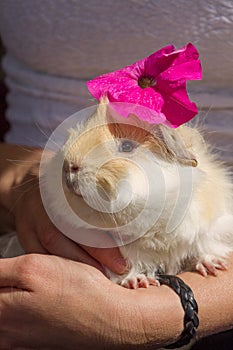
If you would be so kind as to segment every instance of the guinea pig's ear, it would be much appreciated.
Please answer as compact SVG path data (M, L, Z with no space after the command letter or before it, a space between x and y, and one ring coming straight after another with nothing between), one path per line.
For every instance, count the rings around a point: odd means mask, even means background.
M196 167L198 164L197 160L195 158L187 148L178 131L169 127L167 127L163 125L155 125L157 126L152 128L151 132L155 138L161 142L165 150L166 155L170 160L174 160L178 162L183 165L188 166Z
M107 121L107 117L109 113L108 108L108 102L109 102L107 98L108 97L102 97L100 100L99 104L98 105L97 112L96 114L99 121L105 122Z
M114 107L114 104L113 107L106 96L105 96L101 98L99 103L98 106L96 115L99 121L110 124L120 123L118 124L124 123L125 118L122 118Z

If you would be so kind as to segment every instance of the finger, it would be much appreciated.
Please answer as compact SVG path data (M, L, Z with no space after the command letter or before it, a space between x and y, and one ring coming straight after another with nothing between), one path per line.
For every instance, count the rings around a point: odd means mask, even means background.
M90 247L83 245L82 244L82 248L98 261L107 267L112 271L119 274L123 274L125 271L127 267L127 263L126 261L121 254L118 247L110 248L102 248Z
M79 245L71 240L61 233L52 225L47 232L45 230L43 233L37 234L40 240L42 245L49 253L73 260L85 263L94 267L98 268L99 270L103 271L103 267L99 262L89 255L87 251L83 250Z
M8 258L0 259L0 288L17 288L21 289L25 288L25 284L22 279L19 273L19 269L20 263L22 257L17 257L15 258Z

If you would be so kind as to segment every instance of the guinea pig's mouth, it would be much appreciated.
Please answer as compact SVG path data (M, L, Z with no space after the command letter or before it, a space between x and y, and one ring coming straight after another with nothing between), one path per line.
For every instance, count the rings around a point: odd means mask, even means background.
M81 193L77 193L73 188L72 192L73 194L81 198L83 198L82 194Z
M69 191L73 194L79 197L83 198L83 197L79 189L78 183L77 179L76 181L72 181L70 177L70 173L65 171L63 171L63 174L64 182Z

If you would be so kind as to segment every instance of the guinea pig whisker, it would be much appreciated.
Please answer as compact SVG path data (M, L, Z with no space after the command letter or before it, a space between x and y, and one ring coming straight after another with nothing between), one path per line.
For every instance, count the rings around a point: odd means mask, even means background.
M27 180L22 183L21 183L18 185L13 186L12 189L15 189L23 187L23 186L36 180L35 178L30 178L32 179ZM30 188L26 190L26 193L29 189L30 190Z
M118 225L117 224L114 217L113 218L113 214L106 205L104 205L103 201L99 200L101 199L97 197L92 193L88 193L87 196L88 201L89 201L94 204L95 207L98 208L103 208L104 211L100 210L97 210L99 213L104 224L106 223L107 224L108 222L106 218L106 215L111 213L111 217L116 225Z
M25 163L25 166L31 163L38 164L41 162L37 160L21 160L17 159L19 160L15 159L5 159L9 162L11 162L16 164L20 164Z
M108 193L103 186L99 185L99 187L109 201L111 201L111 199Z
M88 194L88 201L91 201L94 205L94 206L98 207L100 205L100 201L98 201L93 194ZM104 224L106 223L107 225L107 221L103 212L102 211L98 211L99 214Z
M51 128L51 126L49 126L50 131L51 129L51 134L49 135L47 134L37 122L35 122L35 125L41 133L41 134L45 136L46 140L46 141L50 138L50 142L51 140L55 146L58 147L59 150L60 148L62 146L57 143L50 137L51 135L53 131Z
M36 181L36 183L25 190L22 190L20 195L19 195L17 199L9 210L10 213L13 213L13 211L17 204L25 194L26 193L28 192L39 188L39 185ZM39 205L40 201L39 202L38 200L37 205ZM34 180L33 178L32 180Z

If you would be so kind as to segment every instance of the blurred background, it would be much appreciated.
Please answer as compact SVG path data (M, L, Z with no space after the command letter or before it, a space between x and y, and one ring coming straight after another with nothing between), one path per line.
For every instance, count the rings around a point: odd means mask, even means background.
M4 50L1 39L0 37L0 141L3 141L5 133L9 130L9 124L6 119L5 114L6 116L6 107L7 109L6 99L7 89L4 80L4 74L1 63L2 62L2 58L4 54Z

